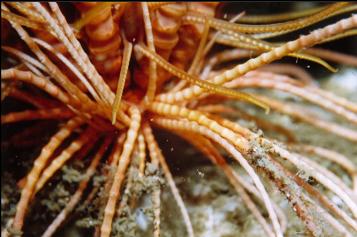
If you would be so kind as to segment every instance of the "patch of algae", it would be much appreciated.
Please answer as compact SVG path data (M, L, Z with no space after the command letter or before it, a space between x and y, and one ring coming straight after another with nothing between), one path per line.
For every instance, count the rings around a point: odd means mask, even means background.
M1 229L7 228L9 219L13 217L15 215L16 209L16 202L20 196L20 194L19 189L13 188L16 187L16 183L14 179L10 173L6 172L2 174L1 183ZM12 233L15 234L17 233Z

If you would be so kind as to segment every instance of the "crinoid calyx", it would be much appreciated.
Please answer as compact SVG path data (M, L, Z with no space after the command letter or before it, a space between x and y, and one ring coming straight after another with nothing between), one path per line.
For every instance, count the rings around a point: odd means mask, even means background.
M287 9L283 8L285 12L255 15L236 3L172 2L81 2L75 3L1 2L1 36L2 58L1 70L2 178L1 202L2 214L2 236L67 236L71 234L81 236L270 236L357 236L357 172L356 168L357 118L357 104L349 97L322 89L315 72L325 70L332 74L349 67L356 83L356 39L351 47L347 45L357 33L356 3L341 2ZM207 160L211 166L194 166L197 160ZM202 203L206 203L205 213L197 209ZM176 147L169 144L168 139L178 141Z

